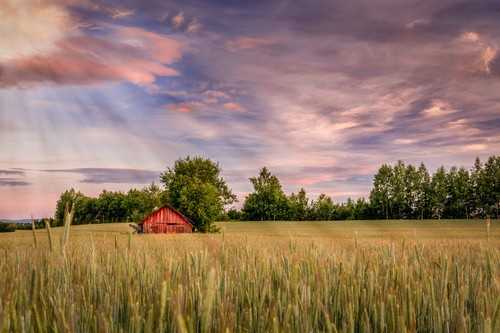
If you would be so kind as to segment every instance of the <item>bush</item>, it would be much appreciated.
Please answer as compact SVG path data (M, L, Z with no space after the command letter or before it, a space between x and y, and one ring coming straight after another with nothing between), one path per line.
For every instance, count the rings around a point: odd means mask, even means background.
M3 232L15 232L16 230L16 226L15 224L9 223L0 222L0 233Z

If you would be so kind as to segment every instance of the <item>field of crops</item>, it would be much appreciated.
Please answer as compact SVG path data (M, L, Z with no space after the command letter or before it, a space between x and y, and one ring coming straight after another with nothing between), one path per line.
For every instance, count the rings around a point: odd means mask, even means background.
M492 221L489 234L481 221L414 221L396 222L376 221L310 222L220 223L223 233L208 235L130 235L126 224L89 225L72 227L67 249L63 255L59 245L62 230L52 229L52 251L45 230L36 231L36 244L31 230L0 235L0 331L55 332L173 332L269 332L413 332L500 332L500 221Z

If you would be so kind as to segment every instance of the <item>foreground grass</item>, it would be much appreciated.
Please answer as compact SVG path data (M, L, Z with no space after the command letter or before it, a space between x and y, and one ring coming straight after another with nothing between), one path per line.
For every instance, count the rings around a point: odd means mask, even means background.
M492 225L489 241L482 224L466 222L457 224L426 222L380 222L307 223L221 223L225 233L214 235L153 235L129 236L127 226L122 224L79 226L72 229L71 242L64 257L57 248L50 252L45 233L41 231L36 232L38 247L34 249L31 231L0 236L0 331L150 332L165 331L192 332L253 331L313 332L317 331L370 332L430 331L437 332L500 332L500 231L496 220ZM61 232L55 228L53 233L56 240Z

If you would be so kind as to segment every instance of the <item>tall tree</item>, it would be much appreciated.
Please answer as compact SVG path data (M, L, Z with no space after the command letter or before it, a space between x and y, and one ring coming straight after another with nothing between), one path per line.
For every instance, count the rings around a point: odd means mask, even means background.
M286 196L283 191L279 180L276 176L272 175L268 169L265 167L260 170L259 176L250 178L250 181L254 188L254 192L248 195L245 200L243 207L243 211L247 219L252 220L277 220L286 218L288 211L288 204Z
M484 167L481 173L480 180L483 203L487 214L499 217L500 203L500 156L491 156L484 165Z
M321 194L317 199L313 201L311 210L311 214L315 220L330 220L334 219L335 213L335 206L331 198L325 194Z
M180 159L176 161L173 168L169 168L161 176L161 180L165 187L166 195L166 201L192 220L196 229L201 232L210 232L216 230L214 222L217 217L221 216L224 210L224 206L232 203L236 200L236 196L232 193L225 181L221 176L221 170L219 164L214 162L209 159L198 157L193 158L188 156L184 159Z
M484 194L483 187L484 189L483 178L483 167L481 162L478 156L475 160L473 168L471 169L470 176L471 199L473 208L471 212L471 216L483 216L485 212L484 201Z
M379 169L377 173L374 177L373 188L370 194L370 201L377 211L379 215L387 219L392 218L393 191L392 184L393 170L390 165L384 164Z
M404 193L405 191L404 200L404 212L402 217L407 218L417 218L419 215L419 196L420 174L414 166L410 164L406 166L404 177Z
M305 191L302 187L297 194L293 193L289 196L288 200L289 206L289 219L296 220L300 221L305 220L308 218L309 203L309 199L308 199Z
M435 173L432 178L431 185L431 205L432 215L440 220L443 215L447 203L448 195L447 180L446 171L443 167L439 167Z
M469 205L471 193L470 184L470 179L468 171L463 168L457 169L456 167L452 167L446 177L448 197L445 212L446 217L452 218L469 217Z
M70 206L75 205L75 211L81 210L82 205L81 204L84 197L82 193L72 188L72 189L66 191L62 193L59 199L56 204L56 209L54 218L57 226L62 226L64 222L65 214L66 207Z
M409 209L407 202L406 195L406 166L402 161L398 161L396 165L393 167L393 171L390 184L392 188L393 197L392 200L393 212L395 215L394 217L398 219L405 218Z
M423 163L421 163L417 171L417 182L415 188L415 201L416 209L418 212L418 216L421 220L428 217L430 202L431 180L427 169Z

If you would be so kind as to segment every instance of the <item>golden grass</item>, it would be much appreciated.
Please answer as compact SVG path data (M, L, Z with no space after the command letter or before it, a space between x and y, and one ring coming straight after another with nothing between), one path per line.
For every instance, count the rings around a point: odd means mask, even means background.
M454 332L500 332L500 231L497 220L492 222L489 242L484 224L477 222L445 223L423 222L380 222L221 223L224 232L216 235L129 235L127 224L73 226L65 257L58 251L49 252L46 230L36 230L38 247L34 250L31 230L0 236L0 332L22 331L33 332L222 332L227 331L276 332L403 332L407 331ZM62 228L52 228L52 237L58 239L62 234Z

